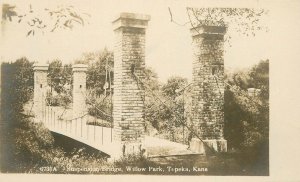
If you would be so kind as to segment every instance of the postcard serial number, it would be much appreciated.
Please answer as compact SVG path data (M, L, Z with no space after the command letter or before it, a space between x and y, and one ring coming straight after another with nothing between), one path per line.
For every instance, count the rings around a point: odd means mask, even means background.
M46 166L42 166L44 167L40 167L39 170L43 172L53 172L57 171L57 168L56 167Z

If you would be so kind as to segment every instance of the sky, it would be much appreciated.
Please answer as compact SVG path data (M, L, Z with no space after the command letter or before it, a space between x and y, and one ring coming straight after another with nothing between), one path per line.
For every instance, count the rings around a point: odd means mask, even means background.
M182 76L191 80L192 76L192 63L193 59L192 46L192 40L190 32L190 25L180 26L171 22L168 7L172 9L173 19L182 24L188 21L188 17L186 11L186 7L205 7L203 1L186 1L166 0L140 1L134 0L122 1L118 0L106 1L100 1L86 0L87 1L54 0L50 1L34 0L23 1L19 0L6 1L16 6L17 13L28 9L29 5L42 16L43 8L55 8L58 6L63 6L72 5L80 11L89 13L91 17L87 19L89 23L84 26L77 26L72 30L59 30L55 32L42 34L37 32L35 35L26 37L28 30L28 25L8 22L2 27L2 34L0 38L0 57L2 61L12 61L23 56L27 57L30 61L45 62L55 59L61 59L63 62L68 63L81 56L84 52L100 51L106 47L110 50L113 50L114 40L114 34L111 22L117 17L120 12L129 12L147 14L151 16L146 34L146 65L152 67L157 73L160 80L165 81L171 76ZM228 32L232 36L231 47L225 43L225 69L231 70L247 68L255 64L264 59L270 59L270 52L268 48L271 46L270 33L262 32L257 32L256 37L248 37L242 36L233 32ZM258 3L253 3L249 6L256 8L261 8ZM213 8L216 5L210 3Z

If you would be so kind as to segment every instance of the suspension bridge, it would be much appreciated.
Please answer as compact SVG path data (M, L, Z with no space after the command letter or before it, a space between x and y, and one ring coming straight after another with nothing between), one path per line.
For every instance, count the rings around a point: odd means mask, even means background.
M114 158L122 155L122 149L123 145L119 142L114 141L113 138L114 133L113 126L103 126L109 122L92 116L87 113L79 117L75 118L70 118L72 110L63 111L62 107L57 107L53 106L45 100L45 103L43 109L42 115L43 119L42 121L45 127L47 128L52 132L68 137L72 139L90 146ZM188 146L180 143L173 142L163 139L149 136L145 136L143 148L147 151L145 155L148 157L164 156L181 155L195 154L195 152L188 150ZM63 116L61 118L61 112L64 112ZM99 122L99 125L94 124Z
M35 71L36 77L35 84L35 104L33 100L30 112L35 105L35 110L40 112L35 114L38 121L43 123L45 127L51 131L85 144L94 148L110 156L114 159L124 155L125 153L125 144L114 139L115 132L113 122L113 117L112 112L108 113L101 108L97 107L94 102L86 95L85 86L85 75L81 75L84 79L78 79L78 74L85 73L86 65L73 65L73 79L74 84L73 93L73 107L68 109L61 106L54 106L50 98L53 93L53 89L44 86L53 81L45 78L46 74L42 74L47 70L48 65L41 65L35 64ZM195 154L196 153L189 150L187 145L145 135L143 139L143 145L141 149L147 157L183 155ZM112 82L110 72L108 75L108 71L107 60L106 63L106 75L104 89L105 98L104 96L101 102L110 97L112 101ZM86 109L88 103L103 115L101 119L89 114ZM144 89L146 84L134 74L133 75L136 79L136 83L140 90L143 89L139 87L140 83ZM126 149L131 153L135 153L134 150ZM110 103L110 110L112 110L112 102ZM56 81L61 78L55 78Z
M194 53L195 57L193 65L192 102L192 122L196 125L192 126L183 121L179 122L183 127L183 134L186 127L193 136L190 142L189 150L187 145L145 135L145 90L149 91L155 99L156 102L165 107L176 117L181 117L167 106L166 102L152 92L148 85L143 82L145 67L145 37L146 29L150 16L146 15L127 13L121 13L119 17L113 23L114 30L116 38L115 40L114 61L114 82L112 83L110 71L108 75L106 63L106 74L105 95L108 93L112 100L110 113L106 113L102 108L95 108L109 119L100 119L90 115L87 111L86 82L86 76L87 66L81 64L73 65L72 69L73 75L73 87L72 91L73 103L72 109L63 114L59 114L58 108L51 105L46 98L48 81L47 83L47 77L48 65L36 64L34 67L34 108L35 120L43 123L51 131L65 136L86 144L107 154L113 158L117 158L126 154L138 153L150 157L156 156L204 154L207 149L214 151L227 151L227 142L224 138L223 132L224 120L224 112L222 107L224 103L224 71L223 48L224 35L226 32L226 27L214 26L205 26L193 27L191 30L193 42L195 48ZM94 104L90 100L89 104Z

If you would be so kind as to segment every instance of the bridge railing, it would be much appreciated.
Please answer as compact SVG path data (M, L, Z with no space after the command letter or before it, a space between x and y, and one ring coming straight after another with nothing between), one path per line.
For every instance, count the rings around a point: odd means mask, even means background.
M90 142L94 142L100 145L104 145L107 144L112 143L113 132L112 127L105 127L104 125L106 121L97 119L96 117L90 116L87 112L78 117L70 119L62 118L59 113L61 108L53 106L47 101L46 97L44 97L45 104L43 104L43 112L41 113L43 120L44 125L52 131L69 137L74 139L87 140Z

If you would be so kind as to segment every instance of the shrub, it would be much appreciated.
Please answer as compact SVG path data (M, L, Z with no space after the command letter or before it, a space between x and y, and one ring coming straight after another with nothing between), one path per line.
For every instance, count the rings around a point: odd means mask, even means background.
M124 168L129 166L136 167L140 167L153 166L154 163L152 162L144 156L140 154L131 154L123 156L118 160L113 163L117 167L119 167Z
M22 118L20 121L21 124L19 128L16 128L15 133L15 157L17 165L16 166L16 172L43 173L47 172L66 173L92 173L92 171L68 171L67 168L87 168L103 166L110 166L111 164L107 163L103 157L95 155L90 155L86 153L85 149L74 150L71 155L67 155L62 149L55 146L53 137L49 130L43 126L43 123L35 123L28 118ZM57 169L57 171L41 171L40 168L45 166L50 166Z
M46 102L50 104L50 106L59 106L68 107L72 101L72 97L70 95L66 94L61 94L53 96L52 94L48 92L47 95L46 100L48 101Z

